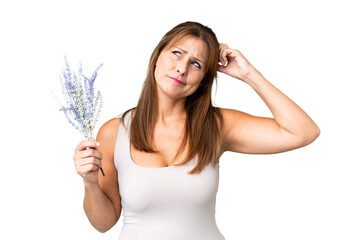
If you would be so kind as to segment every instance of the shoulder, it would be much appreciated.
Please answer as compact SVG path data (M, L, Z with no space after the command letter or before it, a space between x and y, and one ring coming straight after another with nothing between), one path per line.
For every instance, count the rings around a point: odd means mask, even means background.
M101 137L105 139L109 139L116 138L119 127L121 120L120 118L113 118L104 123L99 130L98 135L98 137Z
M219 109L220 111L224 118L225 117L230 118L236 116L234 115L241 116L249 115L245 113L237 110L232 109L220 108Z
M251 121L253 118L254 117L246 113L236 110L231 109L219 108L220 112L221 113L223 122L222 129L224 131L231 129L235 124L238 125L245 123L248 121Z
M249 138L248 131L250 126L260 119L256 117L241 111L231 109L227 109L219 108L222 116L222 124L220 130L222 137L222 144L227 151L230 146L235 144L238 145L243 145L245 141Z
M104 154L109 155L114 151L116 143L118 132L120 122L120 118L113 118L102 125L98 132L96 140L100 143L100 147L99 145L98 150Z
M98 132L98 137L100 137L106 139L116 139L120 125L120 124L124 124L125 126L125 119L128 114L131 114L131 118L134 114L134 109L130 109L128 110L114 118L109 120L102 125Z

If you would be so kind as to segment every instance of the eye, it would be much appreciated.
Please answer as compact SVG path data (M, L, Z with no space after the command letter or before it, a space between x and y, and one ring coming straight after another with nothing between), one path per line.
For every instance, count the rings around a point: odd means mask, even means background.
M197 62L193 62L193 63L197 68L201 69L201 65Z
M200 69L201 69L201 65L199 63L195 61L195 62L192 63L194 66ZM176 51L172 51L173 54L177 56L180 56L181 54L181 52L179 51L174 50Z

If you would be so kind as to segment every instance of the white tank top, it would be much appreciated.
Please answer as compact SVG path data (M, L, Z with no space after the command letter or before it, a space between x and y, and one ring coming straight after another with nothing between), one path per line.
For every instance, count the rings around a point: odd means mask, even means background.
M125 116L125 124L126 128L120 123L114 154L114 161L118 174L118 180L123 216L123 225L119 240L223 240L225 239L218 229L215 219L215 214L216 196L218 188L219 178L219 164L214 168L209 164L202 170L200 174L186 174L195 166L196 158L184 165L154 168L152 167L143 167L133 162L130 152L130 135L131 111Z

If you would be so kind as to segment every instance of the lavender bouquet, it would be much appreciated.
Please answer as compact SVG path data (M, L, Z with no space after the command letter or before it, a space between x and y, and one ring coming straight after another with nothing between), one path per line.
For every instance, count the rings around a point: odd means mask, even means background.
M93 139L93 131L101 110L103 102L101 94L99 90L95 95L94 84L98 71L103 65L98 66L90 78L85 76L82 71L82 64L80 60L78 74L71 70L65 56L65 69L62 70L62 74L60 78L60 82L64 98L66 103L61 105L60 101L55 97L61 106L59 110L63 112L67 121L87 139ZM104 177L105 175L101 167L100 169Z

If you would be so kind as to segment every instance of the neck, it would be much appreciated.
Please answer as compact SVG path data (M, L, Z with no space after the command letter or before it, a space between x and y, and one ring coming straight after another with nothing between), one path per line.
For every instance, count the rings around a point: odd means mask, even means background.
M165 125L169 125L167 124L176 121L176 122L180 120L181 121L185 119L186 119L185 103L185 99L180 99L176 100L167 98L158 98L158 106L156 114L156 122Z

